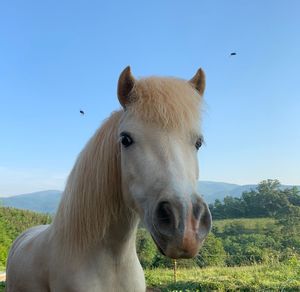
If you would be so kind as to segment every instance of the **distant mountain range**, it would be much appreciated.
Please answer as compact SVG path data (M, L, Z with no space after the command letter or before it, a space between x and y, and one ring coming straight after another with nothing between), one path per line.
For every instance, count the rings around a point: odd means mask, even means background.
M55 213L59 203L61 196L62 192L57 190L46 190L48 191L43 191L25 194L8 197L0 197L0 206L14 207L20 209L25 209L38 212L45 213Z
M198 184L198 189L199 193L203 196L207 203L212 203L217 199L221 200L222 201L226 196L239 197L241 196L243 192L253 190L251 189L256 189L257 185L256 184L250 185L241 185L229 183L220 182L204 181L199 181Z
M45 191L37 192L8 197L0 197L0 205L4 206L13 207L21 209L25 209L43 213L55 213L59 203L62 193L61 191L57 190L49 190ZM207 203L213 203L216 199L223 200L227 196L240 197L244 191L249 191L252 189L256 189L257 185L241 185L228 183L207 181L198 181L198 189L199 193L203 196ZM282 189L287 188L293 186L282 185ZM300 186L297 186L299 189L300 191Z

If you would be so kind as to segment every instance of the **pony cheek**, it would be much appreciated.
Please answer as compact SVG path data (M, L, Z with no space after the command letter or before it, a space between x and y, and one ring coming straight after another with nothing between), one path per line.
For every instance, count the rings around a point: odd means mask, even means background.
M123 188L123 200L125 204L129 209L133 210L138 213L140 213L140 211L138 205L134 199L134 198L131 194L130 190L126 187L127 188Z
M135 187L135 184L133 180L128 180L126 185L123 185L123 198L124 202L127 206L129 209L133 210L137 213L138 213L141 218L143 218L144 214L144 210L142 206L142 202L139 202L141 201L137 199L142 196L140 195L139 197L139 193L138 189L140 188Z

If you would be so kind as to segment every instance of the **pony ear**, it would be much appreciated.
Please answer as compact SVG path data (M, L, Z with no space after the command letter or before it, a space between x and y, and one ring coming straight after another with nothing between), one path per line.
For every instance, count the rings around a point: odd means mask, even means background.
M120 75L118 83L118 88L117 92L119 101L123 108L126 108L126 104L130 103L130 94L135 84L135 78L132 76L130 66L127 66L122 72Z
M205 88L205 75L204 71L200 68L191 80L189 81L192 86L199 92L201 96L203 95Z

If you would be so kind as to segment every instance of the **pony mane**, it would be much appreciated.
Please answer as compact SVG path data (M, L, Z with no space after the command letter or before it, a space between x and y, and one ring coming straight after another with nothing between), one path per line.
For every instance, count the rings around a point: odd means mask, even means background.
M151 77L138 80L136 82L131 95L132 102L127 107L135 116L148 123L156 124L165 129L170 130L174 129L176 130L193 129L198 130L200 118L200 108L202 101L200 94L195 90L189 82L175 78L167 78Z
M122 112L120 111L112 114L94 134L80 154L68 178L64 193L53 223L56 235L61 239L61 243L65 243L68 250L72 252L84 249L89 244L98 241L105 236L107 229L115 219L116 221L124 206L121 190L120 148L117 138L117 131L119 122Z
M129 221L131 214L125 205L122 194L120 151L120 146L117 139L119 123L125 111L121 110L113 113L96 132L79 155L67 181L66 187L53 223L53 232L60 240L60 248L66 253L71 253L82 250L91 244L95 244L105 237L110 226L120 218L120 214L127 215ZM132 101L126 109L143 121L157 125L162 128L169 130L182 130L193 129L198 130L200 115L199 111L202 99L198 92L186 81L173 78L163 78L151 77L136 81L131 97Z

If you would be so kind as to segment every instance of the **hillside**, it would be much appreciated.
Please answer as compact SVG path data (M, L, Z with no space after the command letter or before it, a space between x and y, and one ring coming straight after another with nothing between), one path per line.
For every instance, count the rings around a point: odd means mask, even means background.
M0 271L2 270L5 264L8 250L11 244L20 233L29 228L33 226L50 223L51 219L49 216L28 211L12 208L0 207Z
M198 191L202 194L205 199L207 203L213 203L216 199L223 200L225 196L227 196L240 197L243 192L246 191L251 191L249 190L254 189L258 186L256 185L242 185L227 183L221 182L203 181L199 181L198 184Z
M48 213L53 214L56 210L60 200L62 192L57 190L49 190L45 191L37 192L32 193L0 198L0 200L3 206L29 210L42 213Z

